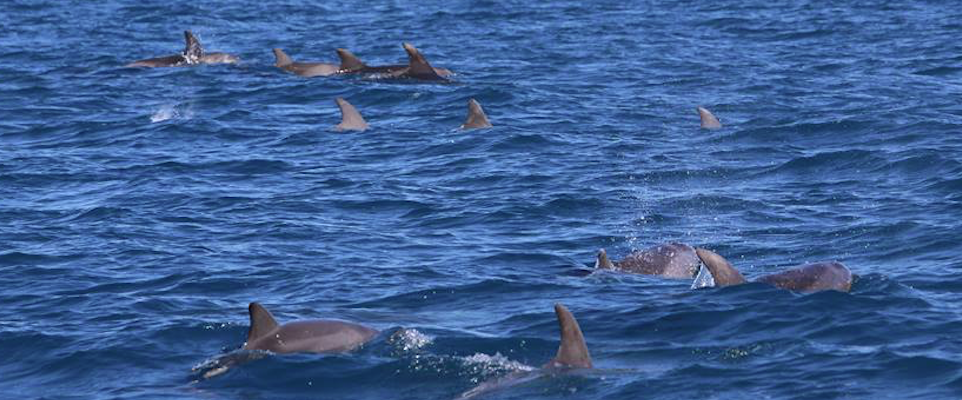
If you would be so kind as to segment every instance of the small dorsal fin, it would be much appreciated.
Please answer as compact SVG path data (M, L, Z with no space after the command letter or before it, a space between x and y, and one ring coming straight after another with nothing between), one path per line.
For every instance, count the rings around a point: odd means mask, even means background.
M275 67L284 67L289 65L293 63L293 61L282 49L278 48L273 48L273 52L276 58Z
M712 276L715 286L721 287L735 285L747 282L740 272L736 269L723 257L709 250L701 248L696 248L696 253L702 262L708 269Z
M408 43L404 43L403 46L409 57L409 62L407 75L418 79L439 80L444 80L437 72L414 46Z
M707 129L718 129L722 127L722 126L718 119L709 111L703 107L696 107L699 114L701 122L701 127Z
M185 49L183 55L186 59L188 64L196 64L203 56L203 49L198 39L194 36L190 30L184 30L185 40Z
M249 304L250 326L247 341L249 343L268 334L277 328L278 324L272 315L268 310L258 303L254 302Z
M361 61L361 60L348 50L341 48L337 48L337 54L341 61L340 66L340 70L344 72L349 72L359 70L367 67L367 65Z
M615 267L608 257L606 252L603 248L598 251L596 260L595 269L615 269Z
M468 103L468 115L466 121L461 127L463 129L488 128L493 126L489 121L480 104L474 99L470 99Z
M549 362L548 367L592 368L592 362L581 330L577 321L568 309L560 303L556 303L554 307L559 324L561 342L556 357Z
M367 129L368 125L356 108L344 99L339 97L336 102L340 109L342 116L342 122L334 128L339 131L351 130L362 131Z

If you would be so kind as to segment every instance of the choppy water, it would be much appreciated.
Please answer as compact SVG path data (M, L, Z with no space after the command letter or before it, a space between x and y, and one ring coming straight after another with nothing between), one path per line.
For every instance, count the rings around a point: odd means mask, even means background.
M962 105L962 11L949 1L894 5L879 1L609 2L312 2L273 0L250 2L13 1L0 9L0 397L63 399L302 399L451 399L489 379L539 366L553 355L559 339L551 304L562 301L580 318L597 370L542 378L489 394L489 398L714 399L954 398L962 396L962 255ZM589 271L596 249L604 247L614 258L669 239L714 248L752 277L807 261L838 259L860 276L852 292L802 295L758 285L690 291L686 282ZM280 355L253 361L200 383L191 368L244 343L249 301L265 303L281 320L340 317L383 329L377 340L353 355ZM346 47L374 65L405 60L401 42L414 42L436 66L454 69L458 85L422 85L340 78L301 79L274 69L270 47L281 47L298 60L335 60L334 48ZM193 29L208 49L239 54L243 65L149 70L120 68L128 61L178 52L183 29ZM344 95L364 114L373 129L360 134L331 132L339 114L332 99ZM458 132L470 97L483 104L496 128ZM710 107L727 127L718 131L699 130L695 105Z

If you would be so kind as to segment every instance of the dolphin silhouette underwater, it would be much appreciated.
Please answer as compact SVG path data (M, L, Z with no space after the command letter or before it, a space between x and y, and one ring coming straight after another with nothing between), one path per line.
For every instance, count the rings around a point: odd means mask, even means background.
M179 54L135 61L125 66L130 67L174 67L201 64L217 64L224 63L233 64L239 62L239 58L230 54L218 52L206 53L198 40L189 29L184 31L185 41L185 50Z
M633 252L620 261L611 262L603 248L598 251L595 267L601 269L606 269L641 274L659 276L672 279L691 279L695 277L700 263L694 248L686 244L678 243L665 243L642 250Z
M850 292L853 279L851 271L841 263L833 261L829 262L820 262L802 265L781 272L765 275L753 281L766 283L779 288L801 292L814 292L826 290L834 290L844 292ZM697 248L696 252L704 267L700 271L693 284L693 288L716 286L720 287L738 285L747 282L743 275L721 256L707 249Z
M556 356L543 365L540 370L515 372L504 377L485 382L476 387L461 394L457 399L469 399L488 392L525 383L549 374L581 369L589 369L593 368L592 360L579 324L571 312L563 304L555 303L554 309L559 325L561 343L560 344Z

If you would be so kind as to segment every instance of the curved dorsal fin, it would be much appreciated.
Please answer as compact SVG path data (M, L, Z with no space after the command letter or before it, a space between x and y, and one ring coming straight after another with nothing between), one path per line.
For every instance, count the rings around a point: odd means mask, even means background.
M342 116L342 122L335 127L338 131L353 130L362 131L367 129L368 125L356 108L344 99L339 97L336 102L340 109Z
M559 367L592 368L591 358L589 353L581 330L577 321L567 308L560 303L556 303L554 307L559 324L561 341L556 357L549 362L548 367Z
M696 107L699 114L701 122L701 127L707 129L718 129L722 127L722 126L718 119L709 111L703 107Z
M203 49L198 39L194 36L190 30L184 30L185 40L185 49L183 54L186 59L188 64L193 64L199 61L203 55Z
M492 127L492 125L489 121L480 104L474 99L470 99L468 103L468 115L466 121L461 127L463 129L486 128Z
M615 267L608 257L605 249L600 249L597 255L595 267L597 269L615 269Z
M696 253L702 262L708 269L711 274L714 281L715 285L720 287L741 284L746 282L742 274L729 263L726 259L714 252L701 248L696 248Z
M282 49L278 48L273 48L273 52L276 58L275 67L283 67L289 65L293 63L293 61Z
M348 72L362 69L368 67L361 60L348 50L341 48L337 48L337 54L341 61L340 70Z
M409 62L407 74L412 77L420 79L437 80L444 80L437 72L414 46L408 43L404 43L403 46L409 57Z
M250 326L247 341L249 343L268 334L277 328L278 324L270 312L256 301L249 304Z

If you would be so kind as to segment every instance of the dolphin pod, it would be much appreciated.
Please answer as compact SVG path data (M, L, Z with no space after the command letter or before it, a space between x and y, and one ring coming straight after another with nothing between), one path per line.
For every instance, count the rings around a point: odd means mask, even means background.
M202 64L234 64L239 62L239 58L230 54L218 52L206 53L198 40L189 29L184 31L185 39L185 50L179 54L139 60L128 64L127 67L173 67Z
M825 290L834 290L844 292L850 292L853 276L850 270L841 263L832 261L807 264L780 272L766 275L756 279L755 281L769 284L779 288L802 292L813 292ZM743 275L721 256L707 249L697 248L696 252L710 277L700 272L694 286L715 286L722 287L742 284L747 282ZM699 285L698 281L704 279L705 285Z

